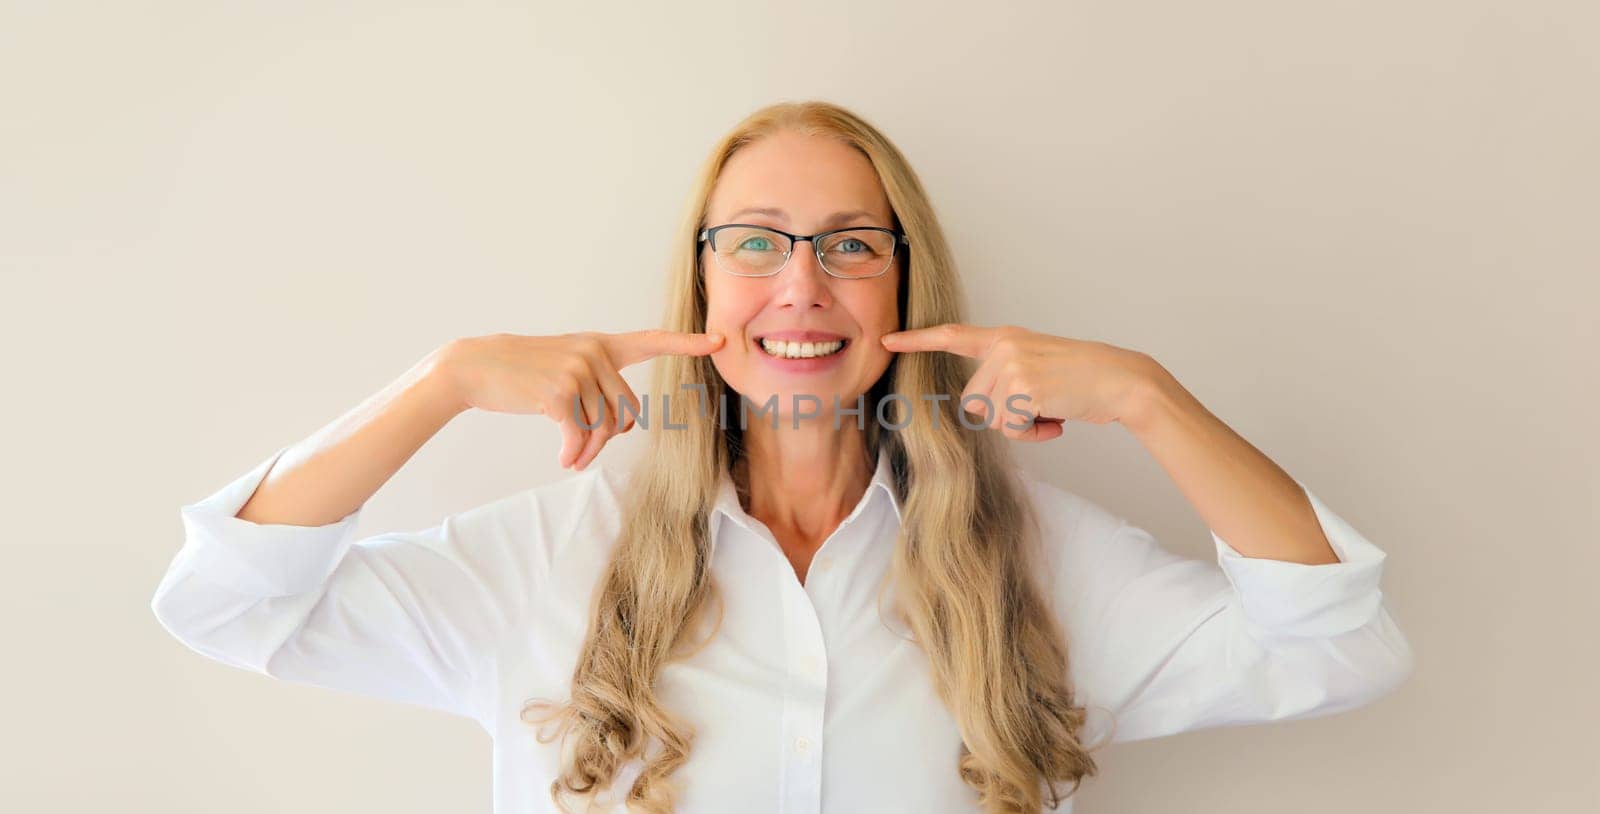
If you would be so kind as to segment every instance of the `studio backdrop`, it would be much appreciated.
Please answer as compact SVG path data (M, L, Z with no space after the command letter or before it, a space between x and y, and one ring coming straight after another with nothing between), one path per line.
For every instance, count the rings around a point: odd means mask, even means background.
M1595 329L1600 273L1600 13L1583 2L1133 3L451 3L0 2L0 339L5 351L0 489L6 508L0 605L5 655L0 805L5 811L414 812L491 810L490 742L469 719L275 680L208 661L168 636L150 610L151 593L184 540L178 510L333 419L454 337L634 330L658 325L673 234L695 172L716 138L751 110L774 101L820 99L846 106L884 130L918 170L950 241L975 321L1105 342L1151 354L1219 417L1306 484L1387 553L1383 596L1416 651L1416 671L1398 691L1348 714L1115 745L1076 799L1079 812L1575 812L1600 810L1596 636L1597 463ZM571 474L555 463L562 436L547 419L472 411L453 421L365 506L362 534L429 527L446 515ZM1213 558L1208 530L1150 456L1120 426L1071 425L1061 439L1016 449L1031 472L1132 519L1177 553ZM612 442L601 459L624 467L644 450L633 434ZM626 371L642 393L651 364Z

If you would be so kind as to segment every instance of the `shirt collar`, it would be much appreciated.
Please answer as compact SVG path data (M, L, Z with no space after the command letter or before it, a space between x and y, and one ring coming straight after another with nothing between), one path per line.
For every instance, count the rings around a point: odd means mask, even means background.
M713 507L708 517L712 552L714 553L717 539L720 535L722 517L754 533L756 522L742 507L730 473L723 471ZM899 497L895 489L888 454L880 449L874 474L860 501L844 522L849 522L863 512L868 505L878 498L877 493L881 492L889 502L898 523L903 521Z

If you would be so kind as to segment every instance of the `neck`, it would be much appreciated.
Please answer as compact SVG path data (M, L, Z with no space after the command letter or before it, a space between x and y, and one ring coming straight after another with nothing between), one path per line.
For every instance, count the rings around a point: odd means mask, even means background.
M858 502L871 480L873 469L868 459L864 432L852 421L842 421L836 430L830 416L804 420L797 429L790 416L780 416L777 429L765 421L754 422L743 432L744 455L735 464L734 478L748 514L766 525L792 559L807 560Z

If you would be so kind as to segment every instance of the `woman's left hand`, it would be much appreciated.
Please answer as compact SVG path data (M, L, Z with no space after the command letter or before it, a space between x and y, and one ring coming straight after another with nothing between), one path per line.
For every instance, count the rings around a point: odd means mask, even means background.
M1071 420L1101 424L1128 419L1143 402L1164 370L1149 355L1096 341L1070 339L1035 332L1016 326L980 327L956 323L896 332L882 336L882 346L893 352L945 351L980 360L980 364L957 404L988 420L988 426L1016 440L1046 441L1063 435L1063 422ZM994 409L989 415L979 397L985 396ZM1025 429L1018 429L1031 415L1035 418ZM1025 394L1009 404L1006 399Z

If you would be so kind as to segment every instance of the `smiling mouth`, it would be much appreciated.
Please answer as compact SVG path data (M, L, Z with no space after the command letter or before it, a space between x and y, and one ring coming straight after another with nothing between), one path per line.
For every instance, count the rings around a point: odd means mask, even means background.
M760 338L757 343L764 353L775 358L790 359L819 358L835 355L842 352L849 344L846 339L820 342L804 342L779 340Z

